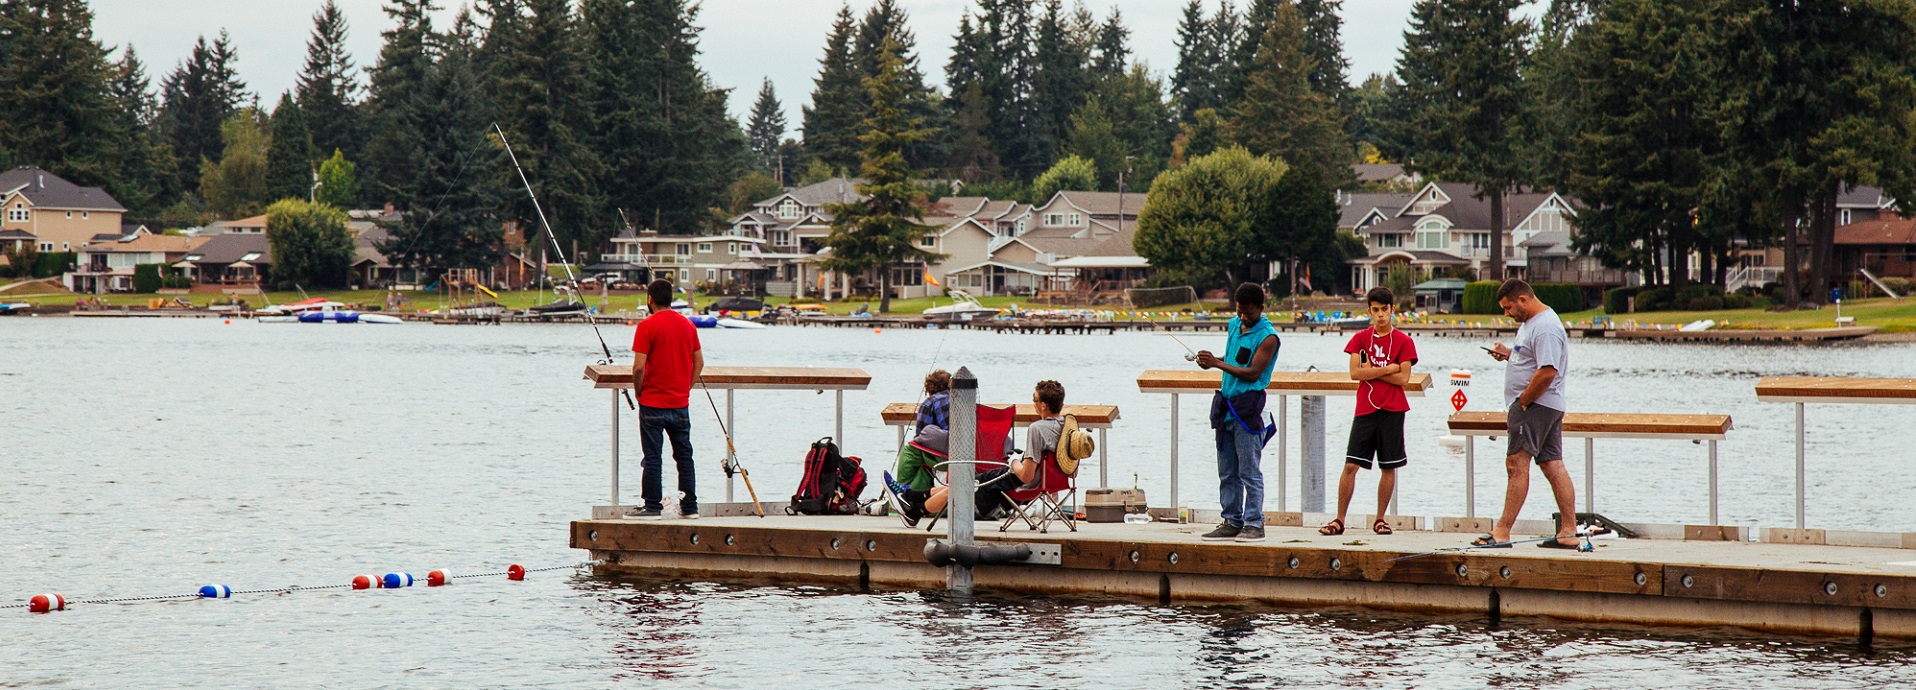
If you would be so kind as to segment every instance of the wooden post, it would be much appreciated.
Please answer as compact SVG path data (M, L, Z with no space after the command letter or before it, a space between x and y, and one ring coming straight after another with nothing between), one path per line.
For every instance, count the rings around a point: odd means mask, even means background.
M949 454L947 519L948 535L953 547L974 543L976 447L977 421L976 413L978 380L962 366L952 378L950 411L951 429ZM948 589L969 594L972 588L972 573L968 567L955 563L948 566Z
M1326 404L1324 396L1304 396L1301 408L1302 437L1300 451L1300 465L1301 510L1305 512L1324 512L1326 495L1325 459L1326 453Z

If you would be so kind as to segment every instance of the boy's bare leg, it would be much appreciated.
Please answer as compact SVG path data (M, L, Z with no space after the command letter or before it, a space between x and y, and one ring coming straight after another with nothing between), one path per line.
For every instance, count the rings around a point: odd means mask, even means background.
M1348 508L1353 497L1356 478L1360 469L1357 465L1345 462L1339 482L1338 491L1338 498L1336 518L1340 522L1346 520Z
M1510 542L1510 533L1527 497L1530 479L1529 473L1532 456L1527 452L1521 451L1506 457L1506 466L1508 477L1505 505L1502 514L1493 527L1491 534L1495 542Z
M1380 469L1380 476L1378 484L1378 507L1373 519L1373 524L1388 513L1390 501L1394 493L1396 481L1396 468Z

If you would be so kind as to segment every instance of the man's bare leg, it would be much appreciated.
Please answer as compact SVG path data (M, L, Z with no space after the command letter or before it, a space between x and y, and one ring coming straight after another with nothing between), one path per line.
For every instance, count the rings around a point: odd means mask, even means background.
M1508 480L1504 510L1491 532L1494 541L1501 543L1510 542L1510 534L1526 500L1529 486L1529 471L1532 457L1528 452L1521 451L1506 457L1506 465Z
M1394 493L1396 481L1396 468L1380 469L1377 495L1378 507L1373 519L1373 523L1388 513L1390 501Z
M1576 544L1575 493L1574 484L1563 461L1559 459L1544 462L1539 465L1543 475L1551 487L1560 516L1564 517L1557 531L1558 543L1563 543L1565 538L1570 538L1570 544Z

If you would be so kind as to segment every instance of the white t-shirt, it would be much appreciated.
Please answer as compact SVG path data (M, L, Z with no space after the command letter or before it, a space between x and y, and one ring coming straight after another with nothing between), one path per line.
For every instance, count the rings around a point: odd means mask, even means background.
M1559 411L1567 411L1564 389L1568 371L1567 334L1556 311L1546 308L1543 312L1523 322L1519 329L1511 355L1507 362L1504 391L1506 408L1514 405L1539 369L1546 366L1555 368L1556 374L1546 389L1533 403Z

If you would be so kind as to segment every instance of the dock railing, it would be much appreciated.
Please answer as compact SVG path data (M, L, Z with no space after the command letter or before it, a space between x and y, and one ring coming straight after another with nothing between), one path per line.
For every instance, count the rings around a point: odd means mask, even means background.
M1288 397L1302 397L1300 424L1302 437L1300 451L1300 480L1302 484L1302 509L1306 512L1323 512L1325 496L1325 396L1355 396L1359 385L1344 371L1309 371L1305 372L1274 372L1266 390L1268 395L1277 397L1278 459L1277 468L1279 512L1288 512L1286 466L1288 458ZM1137 380L1140 392L1150 394L1168 394L1170 398L1170 506L1179 507L1179 426L1180 395L1207 395L1218 391L1221 380L1220 372L1203 370L1147 370ZM1432 384L1429 373L1414 373L1405 389L1407 396L1422 397Z
M843 445L844 390L867 390L872 377L861 369L852 368L761 367L707 366L699 377L706 388L725 391L725 428L732 432L737 441L738 426L734 422L735 390L796 390L833 391L835 396L834 440ZM608 517L616 517L620 506L620 416L625 413L621 391L633 388L631 364L597 364L586 367L585 378L593 382L593 388L611 390L611 447L610 468L612 510L606 512ZM728 474L724 499L729 503L734 501L734 481ZM694 381L693 398L703 397L698 381ZM594 518L599 518L602 511L595 510Z
M1916 404L1916 379L1832 377L1764 377L1755 385L1759 402L1793 403L1795 407L1795 520L1797 530L1805 529L1805 469L1806 465L1805 404L1810 403L1880 404Z
M1562 426L1563 438L1584 438L1584 512L1594 512L1594 445L1597 438L1628 439L1672 439L1708 443L1708 515L1710 525L1718 525L1718 444L1734 426L1729 415L1582 413L1571 412L1564 415ZM1476 518L1474 507L1474 438L1481 436L1495 439L1508 435L1506 412L1457 412L1448 419L1449 433L1465 437L1466 517Z
M1119 407L1111 405L1076 405L1066 404L1060 414L1075 416L1082 428L1099 430L1098 444L1100 477L1100 487L1108 486L1108 431L1119 418ZM906 441L906 432L916 421L917 405L912 403L890 403L880 411L883 423L896 429L897 445L894 455L902 454ZM1028 403L1016 405L1014 430L1028 426L1039 419L1034 405Z

